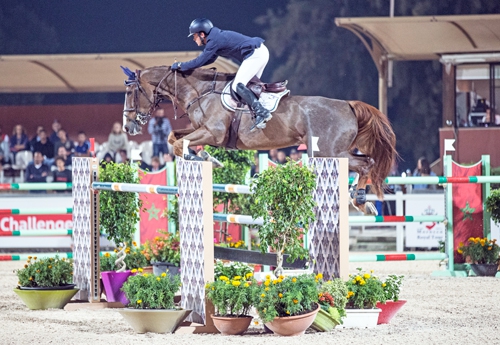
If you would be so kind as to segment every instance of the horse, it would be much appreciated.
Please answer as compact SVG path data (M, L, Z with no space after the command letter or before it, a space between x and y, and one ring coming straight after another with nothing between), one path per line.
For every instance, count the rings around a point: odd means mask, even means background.
M265 129L249 132L254 122L251 116L243 115L237 132L236 148L242 150L268 150L306 144L309 156L324 157L349 158L349 169L356 172L359 179L356 186L351 187L350 195L352 204L365 214L377 214L371 203L366 203L366 186L370 178L373 190L379 199L383 200L384 179L389 173L397 154L395 147L396 138L387 116L374 107L363 102L339 100L316 96L286 96L281 101ZM174 130L170 133L168 140L172 145L176 156L183 157L183 140L190 140L189 146L208 145L218 147L228 147L229 131L234 113L225 109L221 102L221 93L225 86L234 79L235 74L221 73L213 69L200 68L187 71L172 71L169 66L158 66L132 72L127 68L123 69L127 75L125 101L123 113L123 130L132 135L141 133L141 125L145 125L160 102L168 98L172 101L177 119L177 108L181 108L189 117L193 128Z

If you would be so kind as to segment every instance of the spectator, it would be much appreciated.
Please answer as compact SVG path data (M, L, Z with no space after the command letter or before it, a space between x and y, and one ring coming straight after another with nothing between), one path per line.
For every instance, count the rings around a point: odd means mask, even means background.
M295 162L297 162L301 160L301 154L294 148L292 148L290 152L290 159Z
M413 176L436 176L436 174L430 169L430 165L428 161L425 157L420 157L417 163L417 167L414 171ZM414 190L419 189L436 189L436 185L434 184L417 184L412 186Z
M41 152L44 157L44 160L46 164L50 166L54 161L54 146L47 137L46 131L42 129L38 133L40 140L34 144L33 151L34 152L39 151L37 152Z
M46 179L50 172L50 167L43 162L43 154L39 151L34 151L33 161L29 163L26 169L26 182L46 182Z
M153 149L153 156L159 157L160 153L169 153L168 148L167 140L170 133L172 129L170 122L165 116L164 109L160 108L156 110L155 117L149 121L148 130L152 137Z
M67 169L65 163L65 158L61 156L58 156L55 158L56 170L52 172L53 176L53 182L72 182L72 175L71 170Z
M23 126L21 125L16 125L14 128L12 137L10 143L10 151L12 152L14 161L15 161L15 156L19 151L28 150L29 148L29 142L28 137Z
M259 154L258 152L254 154L254 162L251 166L250 175L251 178L255 178L258 177L259 171Z
M64 146L68 154L72 154L74 151L74 143L68 138L66 130L65 130L61 128L58 132L57 134L58 138L58 142L53 142L54 144L55 153L57 156L59 148L59 147Z
M29 148L33 153L34 151L34 146L40 139L39 132L45 129L44 128L44 127L40 125L38 125L36 131L36 135L30 140L29 144Z
M285 164L287 161L287 157L285 151L281 150L280 149L277 153L277 163L280 164Z
M61 124L59 123L57 119L52 123L52 129L53 131L50 136L49 139L54 145L60 140L58 133L61 128Z
M120 150L127 150L128 148L128 139L126 134L122 130L122 126L119 122L115 122L113 125L112 130L108 137L108 150L114 154L115 154Z
M101 164L101 167L105 167L108 164L112 162L114 162L112 155L108 152L106 152L105 157L104 155L103 159L100 164Z
M77 140L77 145L74 150L75 150L75 156L78 157L89 157L90 146L90 142L87 139L85 132L81 131L78 133Z
M129 163L129 160L127 155L127 151L125 150L119 150L118 153L117 162L125 163Z
M170 162L174 162L175 158L174 155L173 155L169 153L164 153L163 156L163 160L164 164Z
M57 157L61 158L64 160L65 166L66 169L71 170L72 168L72 155L68 153L68 152L64 146L59 146L57 153ZM55 160L51 168L52 172L53 171L57 170L57 163Z
M0 126L0 149L2 152L3 156L1 160L2 160L4 164L8 162L9 160L9 151L10 153L9 144L9 137L8 135L3 133L3 129L1 125Z
M150 170L151 172L155 172L160 170L164 167L160 164L160 160L159 157L155 156L154 155L151 159L151 166Z
M271 149L268 154L269 156L269 160L276 163L278 160L277 155L278 157L278 150L276 149Z

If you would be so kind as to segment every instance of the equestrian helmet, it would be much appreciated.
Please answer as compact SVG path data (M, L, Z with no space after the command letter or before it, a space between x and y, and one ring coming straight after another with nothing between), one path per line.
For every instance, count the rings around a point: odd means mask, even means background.
M193 20L189 27L189 32L191 33L187 36L189 37L191 36L195 33L204 32L209 35L209 33L213 27L213 26L212 22L208 19L204 18L198 18L194 20Z

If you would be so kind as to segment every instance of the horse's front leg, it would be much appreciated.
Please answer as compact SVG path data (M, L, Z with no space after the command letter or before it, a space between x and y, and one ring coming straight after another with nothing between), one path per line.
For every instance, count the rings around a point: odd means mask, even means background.
M183 140L189 140L189 146L208 145L217 146L217 143L215 139L213 134L204 127L201 127L184 136L181 139L173 141L172 146L173 144L174 153L176 156L183 157ZM170 143L170 136L169 141Z
M174 130L171 131L168 137L168 143L171 143L169 144L174 145L175 141L179 140L185 136L190 134L195 131L195 129L191 127L189 128Z

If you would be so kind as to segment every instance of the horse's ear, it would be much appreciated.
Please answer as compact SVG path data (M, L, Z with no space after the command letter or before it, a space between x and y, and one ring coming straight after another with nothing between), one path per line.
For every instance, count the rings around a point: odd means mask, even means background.
M124 73L128 76L129 80L135 80L136 74L133 72L127 67L120 66Z

